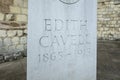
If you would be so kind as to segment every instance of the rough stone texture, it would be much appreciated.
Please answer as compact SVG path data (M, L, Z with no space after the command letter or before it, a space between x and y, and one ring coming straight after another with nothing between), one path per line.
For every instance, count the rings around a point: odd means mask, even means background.
M25 50L27 48L26 45L27 44L25 36L26 38L27 36L27 13L28 7L27 9L28 0L0 0L0 54L4 52L4 53L8 53L12 54L16 52Z
M0 22L6 24L11 23L9 24L13 24L14 22L14 24L25 25L27 24L27 13L28 7L27 9L28 1L29 0L0 0Z
M13 46L9 46L8 51L9 52L13 53L16 52L17 52L16 45L11 45Z
M20 7L12 6L10 6L10 12L13 13L20 13L21 11Z
M2 13L0 13L0 20L4 20L4 14Z
M7 33L8 37L14 37L16 35L16 31L14 30L8 30Z
M22 14L26 14L27 16L28 12L28 9L27 8L23 8L21 9L22 13Z
M16 28L11 28L11 26L4 25L0 25L1 30L0 31L0 54L1 52L5 52L9 53L10 52L12 54L16 52L22 51L26 49L27 48L26 44L27 44L26 40L27 38L27 34L26 34L23 32L27 29L23 27L21 28L17 27L19 28L14 27Z
M11 38L5 38L4 40L4 44L5 46L9 46L13 44L12 43Z
M14 19L14 15L12 14L6 14L5 21L13 21Z
M27 34L27 29L25 29L24 32L24 34Z
M22 6L27 7L28 7L28 0L24 0L24 5Z
M120 40L120 0L98 0L98 39L103 40Z
M22 7L24 3L24 0L14 0L14 5L17 6Z
M22 36L24 37L21 37L20 42L22 44L26 44L27 43L27 39L26 36Z
M22 21L27 22L27 16L25 15L16 15L16 21Z
M23 36L23 30L17 30L17 36Z
M7 32L8 31L4 30L0 30L0 37L6 37L7 35L6 31Z
M17 45L18 43L19 45L19 37L13 37L12 39L12 43Z
M24 45L17 45L16 48L18 51L23 51L24 49Z
M0 41L0 47L2 47L3 43L1 38Z
M9 8L9 6L13 4L13 0L0 0L0 12L7 13L10 11Z

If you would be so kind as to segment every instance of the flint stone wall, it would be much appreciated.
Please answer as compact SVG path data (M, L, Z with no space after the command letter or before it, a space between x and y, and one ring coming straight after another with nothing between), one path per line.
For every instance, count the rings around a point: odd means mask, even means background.
M120 40L120 0L98 0L98 39L101 40Z
M12 54L22 51L26 50L27 46L27 19L28 15L27 17L28 5L28 0L0 0L0 55L3 54L7 53L8 54Z
M27 37L27 31L26 26L22 26L21 28L17 27L19 28L15 27L17 28L11 28L8 26L4 25L0 25L1 28L0 33L0 51L3 52L12 52L21 51L26 49L27 39L26 35Z

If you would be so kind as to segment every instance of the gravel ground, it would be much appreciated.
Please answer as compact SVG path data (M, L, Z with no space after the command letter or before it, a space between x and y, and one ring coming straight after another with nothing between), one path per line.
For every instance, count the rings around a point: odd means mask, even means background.
M120 80L120 41L98 41L98 63L97 70L98 68L97 80ZM0 80L26 80L26 58L24 58L16 61L4 63L0 64Z

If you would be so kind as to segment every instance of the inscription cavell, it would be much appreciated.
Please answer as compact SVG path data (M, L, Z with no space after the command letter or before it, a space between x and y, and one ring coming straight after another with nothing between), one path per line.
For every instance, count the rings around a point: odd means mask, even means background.
M88 33L89 31L88 32L87 20L82 20L84 19L79 20L75 19L77 20L69 19L64 20L62 19L45 19L43 20L44 26L44 32L43 30L44 35L41 35L39 39L39 44L40 48L45 49L46 51L46 52L41 54L41 52L38 56L39 58L39 62L44 61L42 62L47 62L51 61L60 60L60 59L75 55L75 56L88 55L90 54L90 44L89 39L90 33ZM53 51L55 50L56 47L57 49L57 51ZM66 48L69 48L67 51ZM48 49L48 53L47 51Z

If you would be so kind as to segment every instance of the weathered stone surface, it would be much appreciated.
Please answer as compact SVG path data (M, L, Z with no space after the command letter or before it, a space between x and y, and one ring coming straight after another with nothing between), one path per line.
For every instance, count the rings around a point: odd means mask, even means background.
M27 44L28 43L24 44L24 49L27 49Z
M118 22L120 18L119 16L118 18L120 11L119 13L120 9L119 5L120 6L118 3L120 2L120 0L98 0L98 31L101 35L98 36L98 39L111 40L116 40L120 38L117 38L117 35L120 34L120 33L115 34L117 33L115 32L119 32L120 25L118 25L119 23Z
M7 14L6 17L6 19L4 20L9 21L14 21L15 19L13 14Z
M4 1L6 0L0 0L0 20L4 22L6 25L8 22L9 21L14 21L14 23L17 23L22 24L21 21L22 21L26 22L24 25L28 24L27 23L27 8L28 10L27 6L28 2L27 0L10 0ZM19 18L22 17L24 18Z
M4 20L4 14L2 13L0 13L0 20Z
M27 16L25 15L16 15L16 21L20 21L27 22Z
M21 13L21 11L20 7L14 6L10 6L10 12L13 13Z
M27 8L23 8L21 9L22 13L23 14L27 14L28 13L28 9Z
M16 30L8 30L7 33L8 37L14 37L16 34Z
M26 30L25 28L24 33L27 34L27 29Z
M6 37L7 35L6 30L0 30L0 37Z
M13 37L12 40L12 44L19 44L20 40L19 42L19 37Z
M19 43L20 46L20 38L26 36L27 32L24 32L25 27L26 29L27 21L27 6L28 0L0 0L0 24L1 22L0 27L0 52L3 51L10 52L8 51L12 52L16 52L17 51L16 47ZM21 41L22 44L26 41L22 40ZM24 45L23 48L25 48ZM3 50L4 49L6 50Z
M14 0L14 5L17 6L23 7L24 1L25 0Z
M115 2L114 3L115 5L119 5L120 4L120 0L114 0Z
M13 53L17 51L16 49L16 45L12 45L14 46L9 46L8 49L9 52Z
M28 7L28 0L24 0L24 7Z
M11 38L5 38L4 40L4 44L5 46L9 46L13 44L12 43Z
M7 13L9 12L9 6L12 5L13 1L12 3L13 0L0 0L0 12Z
M23 30L17 30L17 36L23 36Z
M27 38L28 37L24 36L20 38L20 43L22 44L26 44L27 42Z
M13 1L14 0L5 0L7 1L3 0L0 0L0 3L10 5L12 5Z
M17 45L16 47L17 51L23 51L24 49L24 45Z
M1 38L0 39L0 47L4 46L3 45L3 42Z

